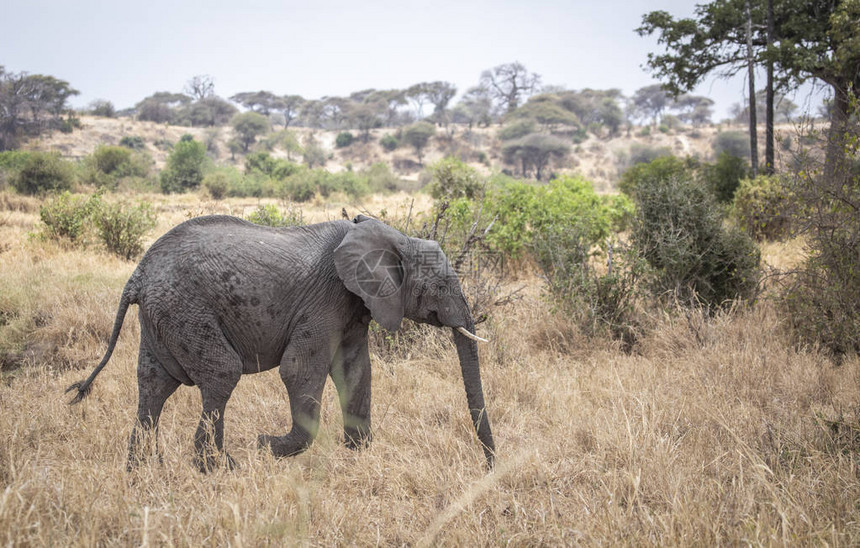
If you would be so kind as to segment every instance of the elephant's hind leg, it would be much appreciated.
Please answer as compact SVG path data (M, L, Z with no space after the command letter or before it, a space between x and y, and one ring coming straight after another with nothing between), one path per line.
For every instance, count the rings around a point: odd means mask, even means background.
M155 356L141 343L139 354L137 373L138 379L139 402L137 414L137 421L130 435L127 467L130 471L139 464L150 454L154 451L161 463L161 456L158 446L157 434L159 418L165 402L175 391L180 383L166 372Z
M241 359L216 323L206 324L197 338L186 340L190 347L189 351L182 354L182 359L180 363L191 379L200 389L202 400L202 415L194 437L195 453L194 464L203 473L207 473L222 465L232 470L237 464L224 449L224 417L227 403L242 374L243 367Z

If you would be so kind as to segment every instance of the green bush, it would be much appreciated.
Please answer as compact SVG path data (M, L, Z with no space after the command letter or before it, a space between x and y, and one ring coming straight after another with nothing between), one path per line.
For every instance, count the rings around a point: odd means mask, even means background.
M740 158L750 158L750 146L749 137L746 133L737 131L727 131L718 133L713 140L712 145L716 158L725 153Z
M29 154L28 152L20 151L2 151L0 154L0 190L4 190L11 181L17 174L20 169L24 164Z
M256 224L273 227L280 227L299 226L304 225L302 209L289 207L285 213L281 213L278 207L273 204L259 205L256 209L246 216L247 220Z
M316 142L311 142L306 144L302 152L302 158L309 168L312 168L316 166L324 166L327 161L329 156L326 150Z
M749 172L747 165L747 161L742 158L728 154L727 152L722 152L719 156L716 164L703 166L703 174L705 182L711 189L718 201L722 203L730 203L733 199L741 179L747 178Z
M577 145L582 143L586 141L589 137L587 129L581 127L576 129L573 133L572 138L572 142Z
M361 171L362 176L366 177L367 181L367 186L370 192L392 192L398 190L402 183L401 179L392 172L388 164L381 162L377 162Z
M336 148L344 148L348 147L353 143L355 139L354 135L350 132L341 132L336 136L335 143Z
M285 182L284 187L284 196L292 201L299 202L307 202L314 198L317 191L317 186L310 171L305 174L292 177Z
M94 101L90 104L89 113L94 116L112 118L116 118L116 110L112 102L100 99Z
M202 182L203 187L207 190L210 196L215 200L221 200L227 195L231 181L227 174L222 171L216 171L206 175Z
M660 181L675 178L688 178L694 175L694 165L688 160L683 160L674 156L662 156L645 163L638 163L623 172L618 186L620 191L631 197L635 195L637 187L641 185L652 185Z
M622 341L628 350L635 341L637 328L634 308L641 261L620 249L614 249L614 264L611 270L596 267L596 263L605 260L610 252L609 243L613 230L623 225L632 212L632 202L625 197L604 198L596 194L591 183L579 177L560 177L543 186L513 181L494 182L484 206L496 220L487 238L495 250L515 258L528 251L542 272L557 308L568 316L589 336L606 334Z
M356 173L349 171L345 171L330 176L329 180L332 191L337 191L344 192L350 199L356 199L369 194L369 189L367 177L360 173Z
M275 179L281 181L299 172L303 169L300 165L284 159L273 158L267 151L260 151L246 155L245 164L245 169L246 173L259 172Z
M860 101L852 92L849 96L851 123L847 125L842 150L831 152L844 154L846 165L830 174L816 173L815 165L804 162L794 176L784 181L790 190L796 221L804 230L807 258L797 269L782 299L796 342L800 345L818 348L841 361L842 357L860 354L860 171L856 170L856 164L860 156L860 120L856 117L860 109Z
M39 231L41 237L54 240L68 239L75 244L83 241L90 217L101 205L100 194L95 194L91 196L74 195L66 191L49 200L40 208L39 213L42 225Z
M74 168L57 154L45 152L29 152L11 179L11 184L19 193L31 195L67 190L71 189L74 179Z
M449 156L428 167L433 179L429 186L431 195L437 199L455 199L463 197L470 199L476 198L483 194L483 182L477 171L460 160Z
M180 193L196 189L202 181L204 164L206 159L206 150L204 144L184 135L180 142L176 144L167 159L167 167L161 172L160 181L163 193Z
M530 250L535 237L552 238L551 232L569 227L577 233L577 248L585 254L595 245L609 236L612 225L612 215L607 206L595 192L591 183L579 177L564 176L551 181L546 185L536 185L512 180L497 182L488 194L485 205L488 217L497 219L487 238L494 249L513 257L520 257L525 250Z
M229 174L230 182L227 194L232 197L275 197L282 193L284 185L278 183L270 177L264 174L257 172L243 175L237 172L234 174L226 171L224 172Z
M635 214L635 205L631 198L624 194L614 194L612 195L601 195L600 199L603 206L606 210L609 217L612 231L617 233L627 231L632 225L632 221Z
M639 297L638 280L646 268L643 262L626 248L601 246L599 258L604 259L612 252L612 268L596 267L593 253L583 252L582 243L587 237L579 232L585 227L581 226L561 227L538 234L533 244L540 267L557 308L568 317L588 336L608 336L621 341L623 350L630 352L638 337L640 321L636 313L636 303Z
M633 143L630 147L629 152L629 165L633 166L644 163L649 163L660 157L666 157L671 155L671 150L667 147L657 147L649 145L637 143Z
M145 149L145 143L144 139L140 136L125 136L120 139L119 146L125 147L132 150L136 150L140 151Z
M263 151L249 153L245 158L244 166L246 174L255 171L263 173L270 176L276 165L276 159L271 156L268 152Z
M156 225L156 214L149 203L142 202L135 206L120 203L114 204L104 203L94 213L95 226L98 230L100 238L110 252L127 260L135 259L143 250L143 236Z
M655 272L651 280L654 293L660 297L668 297L682 303L700 303L708 307L719 307L730 300L751 298L757 286L759 274L759 251L751 239L738 231L724 229L719 208L710 192L703 185L692 178L681 175L671 175L666 178L645 179L640 181L635 192L636 212L631 237L635 249Z
M82 165L82 180L100 187L114 188L121 179L132 177L146 177L149 172L151 160L145 152L135 152L125 147L101 145L95 149L92 155L86 158Z
M31 153L26 151L16 150L11 150L9 151L4 151L0 152L0 170L19 171L25 164Z
M389 152L396 150L399 146L399 140L394 136L390 134L386 134L380 139L380 143L383 149Z
M497 133L498 138L503 141L518 139L527 135L534 133L536 130L536 126L533 120L529 119L521 119L506 125L500 129Z
M790 213L791 201L790 189L782 177L774 176L760 176L754 179L745 179L741 181L739 187L735 193L733 207L731 211L732 216L740 229L757 240L780 240L789 236L791 229L791 217Z
M92 155L94 166L98 171L107 175L111 175L120 176L125 175L131 163L131 151L127 148L119 146L100 145L94 151Z

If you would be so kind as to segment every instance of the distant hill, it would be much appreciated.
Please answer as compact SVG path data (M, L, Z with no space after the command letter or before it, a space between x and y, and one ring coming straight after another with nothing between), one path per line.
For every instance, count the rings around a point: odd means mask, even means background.
M592 135L578 143L573 143L570 156L560 165L552 166L548 173L578 173L592 181L599 192L613 192L621 173L637 159L665 151L681 157L692 156L705 161L715 161L713 143L716 135L721 132L746 133L743 126L712 125L700 127L683 127L662 132L655 128L636 127L614 138L598 138ZM207 143L214 160L218 163L241 166L244 158L238 154L231 156L227 144L233 134L230 127L194 128L138 121L127 118L109 118L82 116L82 129L67 134L58 132L29 141L23 148L38 150L54 150L71 159L79 159L89 155L100 144L117 145L123 137L141 137L157 168L163 167L171 146L185 134ZM352 131L356 138L350 146L342 148L335 147L337 131L312 130L307 128L290 128L301 145L311 138L328 153L326 169L335 172L350 168L359 169L377 162L388 163L398 175L407 180L417 180L422 169L412 148L402 145L389 153L379 144L385 134L397 134L397 128L372 129L368 143L361 142L358 132ZM447 129L439 127L424 152L424 165L429 164L449 155L457 156L483 173L515 169L502 161L501 142L496 135L500 126L469 129L464 126L452 125ZM788 150L781 150L779 145L790 146L795 129L792 125L778 127L778 161L786 161ZM271 151L274 156L301 161L301 153L289 153L278 146ZM763 148L763 130L759 142Z

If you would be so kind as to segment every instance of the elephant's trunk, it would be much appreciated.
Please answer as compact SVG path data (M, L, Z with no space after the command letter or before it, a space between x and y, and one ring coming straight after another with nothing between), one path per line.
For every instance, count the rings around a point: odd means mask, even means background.
M468 338L454 327L453 331L463 377L471 419L477 433L478 439L482 444L488 467L493 468L495 456L495 446L485 405L479 366L477 342ZM470 318L465 328L470 332L475 332L473 323Z

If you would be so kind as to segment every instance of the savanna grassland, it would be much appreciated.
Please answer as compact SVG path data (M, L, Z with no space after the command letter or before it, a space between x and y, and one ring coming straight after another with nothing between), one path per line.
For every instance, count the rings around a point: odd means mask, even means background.
M658 544L663 545L774 544L856 545L860 540L860 438L857 421L860 398L860 360L851 356L837 364L813 349L790 345L778 309L767 299L711 317L692 311L652 315L652 325L629 355L611 341L585 337L543 296L541 280L525 265L504 283L512 287L526 286L521 299L497 308L477 332L492 342L480 346L485 393L498 451L497 469L488 474L469 420L455 350L448 331L420 328L409 344L377 345L372 355L374 441L370 448L356 453L343 447L340 410L330 382L323 395L321 432L310 450L296 457L278 461L256 447L257 434L285 432L291 423L286 392L275 370L242 378L226 409L226 443L240 468L201 476L192 465L192 439L201 407L198 390L183 386L166 404L159 438L165 463L149 462L129 474L125 469L126 449L136 410L135 366L140 329L130 313L113 357L86 401L70 408L64 388L88 375L103 354L122 286L136 264L107 253L96 243L82 249L35 238L40 200L5 192L0 197L0 327L6 350L0 366L0 542L5 545L462 545ZM211 201L202 192L176 196L148 195L158 214L158 225L147 237L147 244L184 219L206 213L245 214L259 203L255 198ZM397 212L430 207L429 197L401 193L364 199L364 210ZM359 212L354 204L332 200L302 206L305 221L321 221ZM763 245L763 260L784 269L804 255L800 241Z

